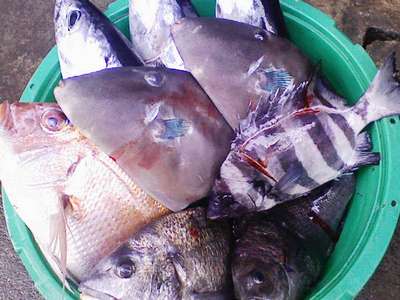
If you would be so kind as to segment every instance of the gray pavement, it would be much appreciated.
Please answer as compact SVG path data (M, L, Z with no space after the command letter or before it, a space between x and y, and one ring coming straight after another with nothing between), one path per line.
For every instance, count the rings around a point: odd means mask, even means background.
M0 0L0 99L18 100L27 82L45 55L54 44L52 17L54 0L36 0L32 1L16 0ZM400 0L367 0L359 1L342 0L336 1L308 0L313 4L325 11L335 18L339 27L345 31L354 41L360 43L366 28L370 26L378 26L384 29L398 30L400 26ZM14 252L7 234L3 213L3 209L0 205L0 300L42 299L35 289L22 264ZM386 256L373 277L368 283L357 299L375 300L395 299L399 297L400 293L400 228L398 228ZM394 46L400 54L400 42L379 42L372 45L367 49L378 63ZM112 1L102 0L92 0L95 4L102 8Z

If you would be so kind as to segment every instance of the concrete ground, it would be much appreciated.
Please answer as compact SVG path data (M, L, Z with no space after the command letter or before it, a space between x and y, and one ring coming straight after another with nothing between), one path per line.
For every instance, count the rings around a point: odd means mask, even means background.
M54 44L52 21L53 0L30 1L18 0L1 0L0 5L0 99L18 100L27 82L45 55ZM356 42L361 43L366 28L370 26L379 27L386 30L398 30L400 26L400 0L352 0L341 0L337 1L329 0L307 0L335 18L339 27L343 30ZM14 252L6 231L4 218L0 217L0 300L42 299L36 290L19 259ZM358 299L375 300L395 299L399 297L400 293L400 228L398 228L386 256L375 274L358 297ZM376 42L367 49L378 64L393 47L400 53L400 42ZM103 0L92 1L101 8L105 8L111 1ZM0 215L4 214L0 205Z

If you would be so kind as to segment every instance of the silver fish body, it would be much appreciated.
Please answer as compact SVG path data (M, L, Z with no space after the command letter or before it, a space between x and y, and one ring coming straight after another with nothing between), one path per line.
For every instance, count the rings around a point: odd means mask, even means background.
M55 35L58 51L61 70L63 78L67 78L81 75L101 70L107 68L126 66L141 66L142 62L136 54L132 51L130 42L112 23L105 15L88 0L57 0L55 6L54 18L55 30Z
M279 36L287 37L287 31L283 16L283 14L278 0L217 0L216 5L216 17L219 18L229 19L265 29Z
M286 203L276 207L267 213L252 214L241 219L236 230L236 241L233 253L232 272L236 299L294 300L302 299L305 295L317 281L339 235L340 231L340 223L344 215L346 208L354 193L355 181L353 175L345 175L341 179L329 183L312 192L311 194L296 201Z
M266 210L281 202L304 195L321 185L345 173L352 172L365 165L379 164L380 153L371 153L371 145L368 133L360 131L370 123L387 116L400 114L400 105L398 101L400 94L399 84L393 77L394 69L394 56L390 56L378 73L369 88L356 105L349 107L344 106L339 108L319 104L293 112L286 110L292 98L303 98L302 89L307 88L307 83L303 83L292 91L277 93L272 97L261 102L255 112L249 114L248 118L242 122L241 130L233 143L231 152L221 168L221 180L217 182L214 188L214 196L209 208L209 216L218 217L222 214L232 214L250 211Z
M287 40L260 28L230 20L210 18L186 18L173 26L172 34L176 45L183 59L186 69L190 71L215 104L232 128L237 129L240 121L247 116L249 110L254 110L260 100L272 94L277 90L285 88L289 89L309 78L312 71L311 65L307 58L293 45ZM303 101L299 103L292 103L293 111L303 106Z
M55 272L61 277L67 274L78 280L87 275L93 266L103 257L109 254L127 238L151 221L170 212L145 193L120 169L116 163L84 137L72 126L57 104L51 103L9 103L5 102L0 105L0 177L3 185L15 210L30 230Z
M139 68L115 68L65 80L55 90L56 99L72 122L104 151L118 161L119 165L129 174L134 181L151 195L171 209L177 211L206 196L211 188L219 169L229 150L233 132L211 101L189 73L171 69L138 67Z
M185 66L172 38L171 33L171 26L181 19L186 16L196 16L195 11L188 0L129 0L129 6L130 26L131 38L133 46L144 61L148 65L158 66L162 65L174 69L185 70Z
M103 299L142 299L146 300L167 299L232 299L230 293L230 279L228 257L230 249L230 242L231 228L225 221L219 222L209 221L203 208L196 208L173 214L154 222L132 237L111 255L100 262L89 277L80 285L80 289L83 293Z

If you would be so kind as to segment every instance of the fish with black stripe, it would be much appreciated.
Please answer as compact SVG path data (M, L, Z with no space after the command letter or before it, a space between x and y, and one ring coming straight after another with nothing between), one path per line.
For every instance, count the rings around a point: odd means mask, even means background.
M339 100L331 99L332 103L339 103L335 107L323 105L324 97L331 94L325 90L321 90L321 97L314 106L307 103L303 109L295 111L288 110L293 98L303 97L303 90L307 88L310 80L294 87L292 91L278 92L274 95L259 102L257 109L241 122L241 127L232 145L231 151L221 168L220 177L214 186L208 213L211 218L239 215L248 212L266 210L284 201L294 199L307 194L321 185L346 173L352 172L365 165L377 165L380 160L380 154L371 152L371 145L368 133L362 131L369 123L388 116L400 114L400 87L393 75L395 71L395 57L393 53L386 60L383 66L378 72L369 88L356 105L349 107L345 106Z

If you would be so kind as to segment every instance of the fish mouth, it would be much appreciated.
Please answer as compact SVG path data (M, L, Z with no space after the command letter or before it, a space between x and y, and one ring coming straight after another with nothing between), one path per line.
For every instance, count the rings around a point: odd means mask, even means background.
M90 297L100 300L119 300L119 299L108 294L104 292L98 291L87 286L81 284L79 287L81 294L80 298L81 300L89 298L90 300Z
M5 102L0 103L0 131L6 130L11 128L11 125L10 120L11 122L10 115L11 113L10 104L8 101L3 101Z

